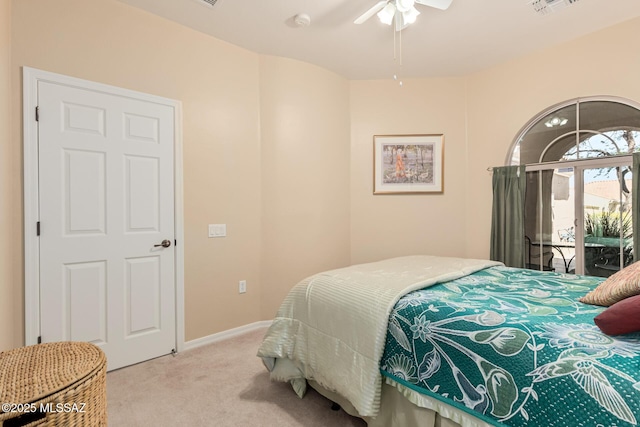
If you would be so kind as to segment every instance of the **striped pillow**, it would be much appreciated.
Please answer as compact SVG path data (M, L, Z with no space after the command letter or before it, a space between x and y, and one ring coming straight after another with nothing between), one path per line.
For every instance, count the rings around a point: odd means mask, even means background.
M579 300L584 303L602 306L610 306L628 297L640 295L640 262L635 262L609 277L597 287Z

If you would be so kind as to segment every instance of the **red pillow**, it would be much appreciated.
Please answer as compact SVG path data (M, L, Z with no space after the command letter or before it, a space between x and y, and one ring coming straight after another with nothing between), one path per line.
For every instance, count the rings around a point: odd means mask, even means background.
M626 298L614 304L594 318L594 322L605 334L612 335L617 335L635 332L640 332L640 295L630 297Z

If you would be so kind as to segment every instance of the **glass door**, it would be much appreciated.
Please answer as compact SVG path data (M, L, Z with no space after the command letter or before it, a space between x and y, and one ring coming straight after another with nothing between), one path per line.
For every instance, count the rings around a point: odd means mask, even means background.
M632 179L631 158L619 157L615 159L592 159L531 166L527 170L527 184L525 200L525 249L526 267L537 270L607 277L633 262L632 199L631 195Z
M576 217L575 212L576 198L574 174L574 167L558 167L527 172L527 187L525 199L525 256L527 268L546 271L553 271L565 273L575 271L575 229Z
M576 199L574 167L565 167L553 169L552 192L551 196L552 210L552 222L551 226L552 238L552 247L554 251L554 263L555 271L566 273L575 273L576 267L576 241L575 237L576 211Z
M633 262L633 238L631 204L632 172L630 166L616 166L614 167L603 167L585 168L581 169L582 187L582 207L583 225L580 241L584 256L584 273L593 276L607 277Z

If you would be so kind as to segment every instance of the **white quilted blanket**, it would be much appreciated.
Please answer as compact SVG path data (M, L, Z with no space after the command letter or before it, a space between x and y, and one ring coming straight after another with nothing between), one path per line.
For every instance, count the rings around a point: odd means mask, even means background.
M382 378L378 367L383 353L389 314L398 300L406 293L438 283L452 280L500 263L492 261L428 256L410 256L396 258L319 273L300 282L291 290L281 306L257 353L272 371L275 359L289 359L296 369L286 380L298 378L313 379L326 388L340 394L351 402L361 416L375 417L379 409Z

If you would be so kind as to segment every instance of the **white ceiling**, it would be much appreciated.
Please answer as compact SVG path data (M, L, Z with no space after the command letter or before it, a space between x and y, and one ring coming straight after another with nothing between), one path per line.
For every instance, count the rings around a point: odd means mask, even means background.
M379 0L218 0L214 8L199 0L119 0L125 3L143 9L257 53L293 58L318 65L350 79L387 79L396 74L401 77L426 77L466 75L522 55L579 37L640 15L640 0L581 0L546 16L535 12L530 0L455 0L446 12L417 4L421 14L413 25L402 31L402 66L399 59L394 60L394 35L391 27L384 25L374 16L362 25L353 24L354 20ZM311 26L296 27L292 18L301 12L311 16Z

